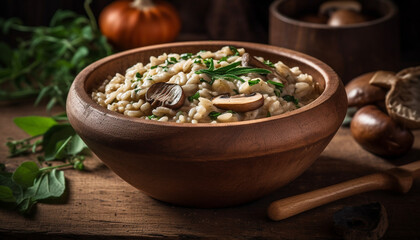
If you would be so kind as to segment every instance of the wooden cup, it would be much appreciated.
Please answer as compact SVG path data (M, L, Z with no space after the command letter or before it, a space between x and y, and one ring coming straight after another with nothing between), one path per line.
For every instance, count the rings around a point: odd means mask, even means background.
M315 57L323 61L332 67L338 74L344 83L361 74L372 71L379 70L388 70L395 71L399 69L399 59L400 55L399 34L397 15L397 9L389 0L362 0L358 1L362 4L362 13L373 16L373 19L360 23L337 27L333 27L326 24L307 22L297 20L297 18L303 14L311 12L317 13L319 5L326 0L303 1L283 0L274 1L270 8L270 16L269 39L270 44L299 51Z

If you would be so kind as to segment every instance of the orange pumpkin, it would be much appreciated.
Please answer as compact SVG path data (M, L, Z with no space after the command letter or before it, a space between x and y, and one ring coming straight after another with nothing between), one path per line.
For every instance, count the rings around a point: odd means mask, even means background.
M149 45L173 41L177 36L180 30L181 22L178 14L175 8L167 2L163 0L135 0L133 1L125 0L113 2L104 8L100 14L99 19L99 24L102 34L107 37L110 42L117 48L122 50Z

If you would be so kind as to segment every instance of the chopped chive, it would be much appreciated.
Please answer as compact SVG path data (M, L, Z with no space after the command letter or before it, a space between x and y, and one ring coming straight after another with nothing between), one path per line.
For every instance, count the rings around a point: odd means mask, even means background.
M284 86L284 84L282 83L276 82L269 80L266 82L269 83L273 85L278 89L281 90Z
M219 64L224 61L227 61L227 57L222 57L218 62Z
M216 120L219 115L220 117L221 113L219 112L213 111L208 114L208 115L212 120Z
M269 60L265 60L263 63L270 67L275 68L274 64Z
M299 100L294 97L295 96L288 95L286 95L282 97L285 101L289 102L293 102L296 106L296 107L300 107L298 105L299 102L297 101Z
M200 96L199 92L197 92L193 95L188 97L188 99L190 102L194 102L193 101L195 98L197 100Z
M202 64L202 60L200 59L195 59L193 63L198 64Z
M260 79L256 79L254 80L250 80L248 81L248 85L251 86L258 84L261 80Z
M152 66L151 69L154 69L158 67L158 65L154 65L156 66Z
M232 56L239 56L239 53L236 47L232 46L229 46L229 49L235 54Z
M147 116L147 118L151 120L152 119L157 119L161 118L157 116L153 114L153 115Z
M192 57L194 55L191 53L184 53L180 55L180 58L184 60L186 60Z
M138 71L135 76L137 77L135 78L141 78L142 76Z

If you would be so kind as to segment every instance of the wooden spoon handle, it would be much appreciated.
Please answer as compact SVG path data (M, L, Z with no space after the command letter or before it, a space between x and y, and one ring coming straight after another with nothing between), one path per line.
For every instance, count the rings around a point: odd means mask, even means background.
M282 220L311 209L336 200L369 191L376 190L392 189L395 185L395 180L389 174L383 173L377 173L348 181L327 187L310 192L275 201L271 203L268 209L268 214L269 218L275 221Z

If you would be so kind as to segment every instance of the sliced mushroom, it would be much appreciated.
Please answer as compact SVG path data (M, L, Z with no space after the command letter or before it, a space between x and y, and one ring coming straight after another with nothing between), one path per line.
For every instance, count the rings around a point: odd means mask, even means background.
M334 11L331 15L327 23L328 25L333 26L341 26L359 23L367 21L367 19L361 14L357 12L349 10L343 9L339 9L341 10Z
M270 80L274 78L278 78L283 84L289 84L289 81L278 72L277 69L271 67L258 60L258 59L248 53L244 53L242 56L242 66L246 67L251 66L253 67L266 69L272 72L269 74L267 74L267 78Z
M214 105L215 106L221 109L228 110L232 110L236 112L246 112L251 111L257 109L263 105L264 103L264 99L261 93L252 93L250 94L243 94L231 96L227 95L222 95L215 98L212 101Z
M320 14L325 15L329 15L333 12L339 10L348 10L356 12L361 12L362 7L360 3L356 1L328 1L321 4L319 10Z
M407 127L411 129L416 129L420 128L420 66L417 67L407 68L395 75L390 72L379 71L374 75L370 81L370 84L390 89L386 96L385 103L388 114L395 120Z
M185 99L185 95L183 91L182 87L176 84L172 84L161 82L152 85L147 91L145 97L146 101L150 103L153 108L161 106L167 107L173 109L177 109L181 107L184 103Z

